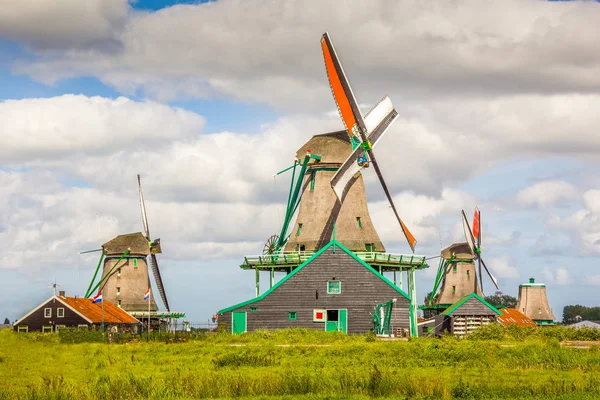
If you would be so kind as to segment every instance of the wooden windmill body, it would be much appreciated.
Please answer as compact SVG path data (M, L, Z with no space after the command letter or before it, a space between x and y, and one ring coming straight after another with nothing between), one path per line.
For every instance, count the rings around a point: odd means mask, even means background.
M441 257L448 262L440 291L435 303L438 304L452 304L464 296L474 292L481 296L482 294L477 281L477 273L475 264L473 261L474 257L470 250L469 245L466 242L454 244L441 251Z
M549 305L545 284L541 283L535 283L534 278L530 278L529 283L520 284L516 309L532 319L538 325L552 325L555 318Z
M141 312L148 311L149 307L148 300L144 300L145 292L151 287L147 259L150 254L148 243L142 232L120 235L104 244L102 248L105 255L102 276L105 282L101 289L104 298L127 311L137 311ZM158 310L152 291L150 289L150 312ZM130 249L125 259L121 257Z
M355 251L367 251L384 252L385 249L373 225L369 214L362 175L359 171L353 178L344 196L343 201L339 200L331 186L331 180L340 166L352 152L352 145L345 130L331 133L313 136L309 141L298 150L298 159L309 150L314 153L320 155L320 160L310 160L302 184L302 194L297 217L284 251L317 251L332 240L335 231L335 238L350 250Z

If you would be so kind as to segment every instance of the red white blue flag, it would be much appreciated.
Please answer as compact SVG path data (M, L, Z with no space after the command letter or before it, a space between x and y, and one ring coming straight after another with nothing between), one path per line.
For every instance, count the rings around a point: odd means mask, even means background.
M147 288L149 289L145 292L144 296L144 300L148 300L150 297L150 288Z
M95 303L102 302L102 292L99 293L95 296L93 297L92 302Z

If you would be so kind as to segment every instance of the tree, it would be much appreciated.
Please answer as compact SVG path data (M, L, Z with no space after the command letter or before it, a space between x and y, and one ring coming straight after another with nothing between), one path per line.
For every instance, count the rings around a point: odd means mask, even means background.
M8 318L5 318L4 322L5 323L3 324L10 325L10 322Z
M517 300L515 297L508 295L494 294L496 295L486 296L485 299L486 301L495 307L515 308L517 304Z
M600 320L600 307L588 307L580 305L566 305L563 310L563 323L568 324L575 323L579 319L578 316L582 320L596 321Z

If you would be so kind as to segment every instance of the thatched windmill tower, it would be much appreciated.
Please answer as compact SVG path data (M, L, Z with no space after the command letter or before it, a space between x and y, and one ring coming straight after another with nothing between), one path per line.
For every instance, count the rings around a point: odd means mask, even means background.
M169 305L158 265L156 254L161 253L160 239L151 240L141 185L140 177L138 174L138 184L144 232L120 235L102 245L102 255L95 273L84 297L90 297L96 290L102 292L105 299L130 312L145 312L158 310L151 288L147 258L150 257L150 263L160 295L167 312L171 311ZM100 265L103 265L102 275L98 283L94 284ZM150 304L144 298L144 294L150 289Z
M335 235L337 240L353 251L371 251L384 252L385 249L373 225L368 210L363 179L361 173L355 174L342 203L338 198L331 186L331 180L352 151L352 146L346 131L341 131L314 136L297 151L298 159L309 151L320 156L320 160L310 158L301 185L302 195L295 224L292 229L289 239L284 247L284 251L317 251L331 240L335 224Z
M481 226L480 221L481 215L479 210L476 206L474 215L472 229L463 210L462 215L463 230L467 241L453 244L442 251L433 290L424 309L427 317L443 312L449 306L465 296L475 292L479 296L484 296L483 289L483 270L484 268L496 288L498 288L497 280L490 272L482 258L481 251ZM436 293L441 284L440 294Z
M530 278L529 282L521 284L519 287L518 301L516 309L532 319L538 325L553 325L555 318L549 305L545 284L541 283L535 283L534 278Z

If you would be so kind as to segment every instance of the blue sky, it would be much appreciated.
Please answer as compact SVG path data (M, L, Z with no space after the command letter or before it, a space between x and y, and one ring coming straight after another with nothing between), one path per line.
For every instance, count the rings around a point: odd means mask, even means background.
M486 8L472 1L460 1L455 9L375 1L370 9L349 9L346 21L332 8L317 2L318 15L310 12L311 6L284 2L190 1L142 1L98 3L98 12L71 7L47 9L49 19L58 23L46 26L25 8L15 20L0 14L0 123L4 148L0 150L0 236L7 250L0 257L0 318L16 319L52 293L48 287L54 280L70 294L83 294L97 261L91 256L79 256L77 252L97 247L120 233L141 230L134 174L142 172L152 232L162 239L164 253L159 258L172 308L185 311L191 321L204 322L218 309L254 296L254 274L238 269L244 255L259 253L266 238L279 231L287 194L287 175L273 181L272 174L289 165L297 150L311 135L342 128L325 78L318 40L325 28L330 31L361 104L372 105L387 92L401 115L376 151L402 216L420 241L416 253L435 257L443 247L461 239L460 209L470 214L477 203L483 214L484 258L500 281L502 292L516 296L518 285L532 277L547 283L551 306L558 320L565 304L595 305L600 276L595 267L600 253L600 182L596 175L600 143L596 133L600 86L598 31L599 6L588 3L549 4L512 1ZM389 252L408 253L373 174L365 173L371 216ZM418 293L420 300L433 286L432 270L418 275ZM268 288L268 276L262 276L261 290ZM81 24L60 24L75 19Z

